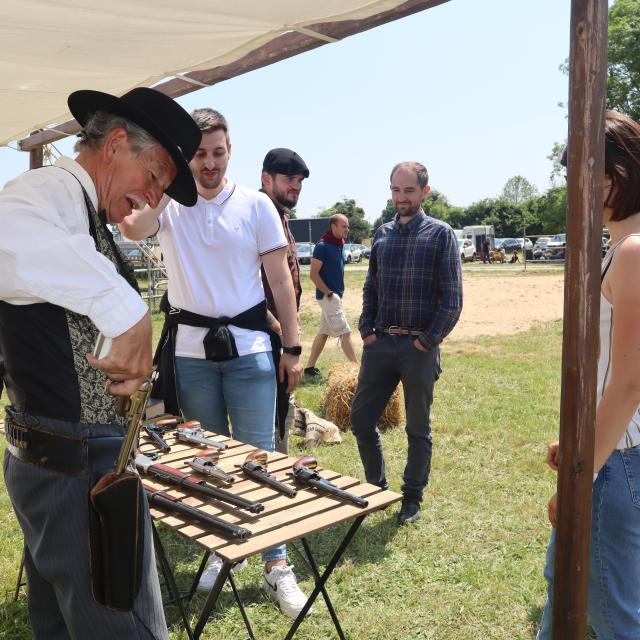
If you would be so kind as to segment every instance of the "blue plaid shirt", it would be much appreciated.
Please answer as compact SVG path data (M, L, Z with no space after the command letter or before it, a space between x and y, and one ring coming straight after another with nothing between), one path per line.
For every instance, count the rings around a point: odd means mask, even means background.
M369 268L363 291L363 311L358 325L363 338L392 326L423 331L418 338L423 346L428 349L440 343L452 330L458 321L462 308L462 277L458 244L451 227L445 223L430 217L421 211L409 223L402 225L396 219L379 227L374 237L369 263Z

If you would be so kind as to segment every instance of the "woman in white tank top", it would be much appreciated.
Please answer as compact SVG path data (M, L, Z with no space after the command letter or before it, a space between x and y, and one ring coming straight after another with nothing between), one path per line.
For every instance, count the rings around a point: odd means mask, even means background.
M607 111L605 127L605 162L603 224L610 230L612 245L603 261L600 303L600 345L598 367L598 389L595 434L594 473L590 559L588 619L599 640L640 640L640 278L640 125L618 112ZM547 555L545 574L549 587L538 640L551 640L553 560L555 543L555 529L553 529ZM558 442L549 445L547 463L557 470ZM554 494L549 503L549 517L554 528L556 523L557 498Z

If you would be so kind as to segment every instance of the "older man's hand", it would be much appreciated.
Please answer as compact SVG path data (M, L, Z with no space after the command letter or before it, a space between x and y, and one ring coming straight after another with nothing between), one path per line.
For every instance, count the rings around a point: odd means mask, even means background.
M138 390L143 381L150 373L152 366L152 351L151 347L152 327L150 314L147 312L141 320L124 333L113 339L110 351L105 357L98 359L91 354L87 354L87 359L90 364L107 375L106 389L110 394L120 396L129 396Z

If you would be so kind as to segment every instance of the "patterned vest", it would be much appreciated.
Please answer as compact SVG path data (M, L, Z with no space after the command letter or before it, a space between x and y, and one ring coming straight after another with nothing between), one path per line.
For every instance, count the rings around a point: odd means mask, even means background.
M91 423L106 424L113 423L124 424L116 411L116 399L104 390L105 374L89 365L85 355L92 352L99 331L88 317L50 303L39 303L27 305L13 305L0 300L0 367L11 403L17 411L34 415L87 424ZM79 182L85 200L90 230L98 251L115 264L117 270L133 288L138 289L133 272L124 260L102 215L97 213L86 191Z

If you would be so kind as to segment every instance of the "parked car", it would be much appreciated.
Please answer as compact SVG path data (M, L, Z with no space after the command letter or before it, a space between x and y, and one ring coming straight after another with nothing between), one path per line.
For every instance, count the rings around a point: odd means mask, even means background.
M361 244L360 244L356 246L360 247L361 253L363 258L369 259L371 252L371 247Z
M551 237L546 236L542 236L537 239L534 245L534 250L537 249L541 249L543 252L546 248L547 244L551 239Z
M532 241L528 238L517 238L516 240L518 241L520 248L520 250L525 250L529 251L533 249L533 245Z
M122 251L123 256L126 262L127 262L134 268L142 268L146 266L146 259L142 252L140 248L136 247L131 248L127 248Z
M362 260L362 252L359 247L359 245L353 244L345 244L343 250L343 255L346 263L359 262Z
M471 240L467 239L457 239L460 254L461 262L474 261L476 258L475 249Z
M522 239L506 238L497 248L507 254L522 250Z
M566 234L562 233L554 235L547 243L544 255L546 259L564 259L566 244Z
M302 242L300 243L296 243L296 249L298 260L300 264L310 264L313 253L314 243Z

